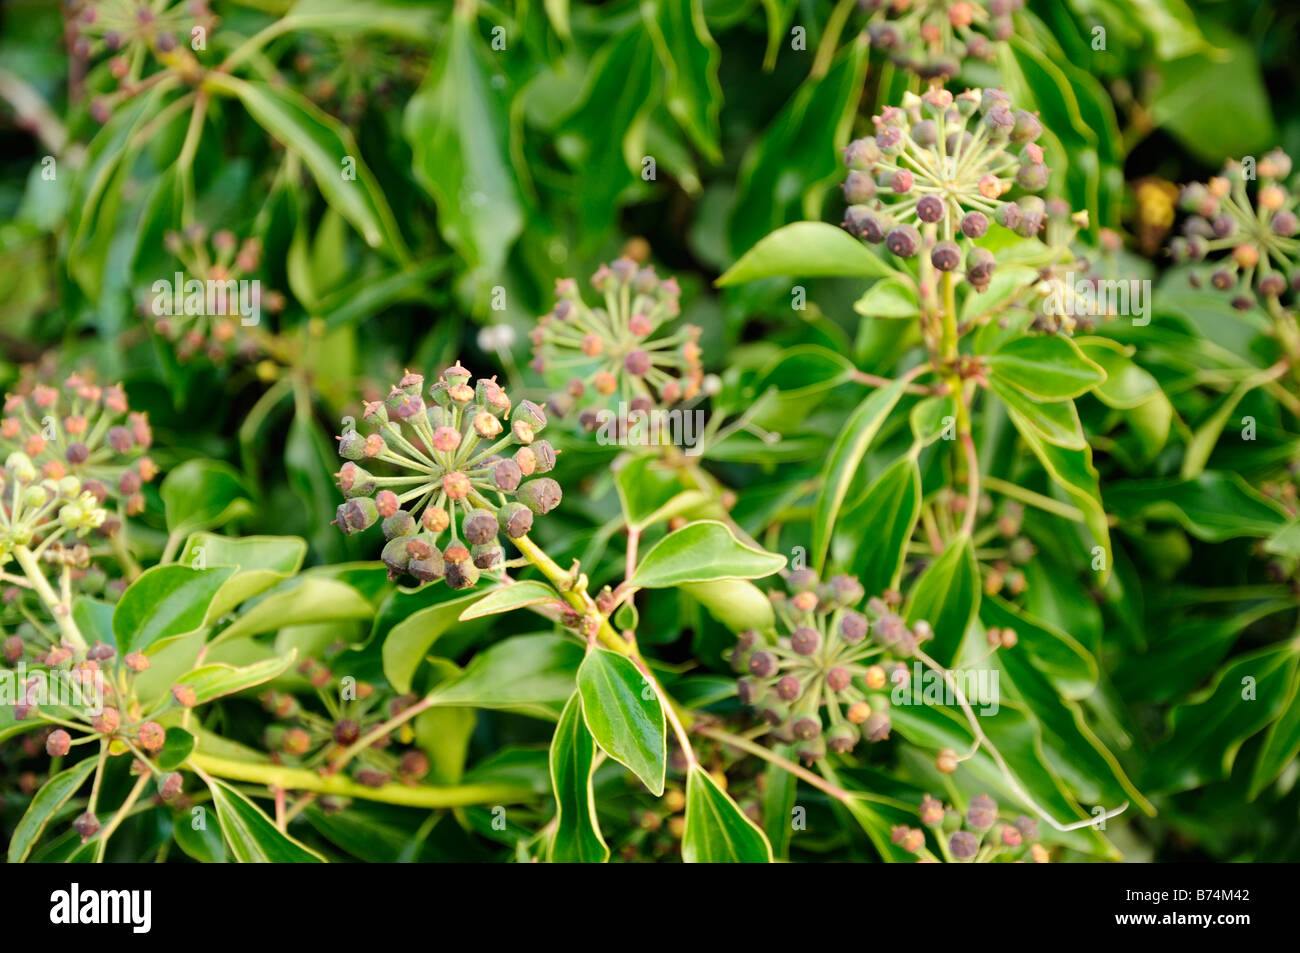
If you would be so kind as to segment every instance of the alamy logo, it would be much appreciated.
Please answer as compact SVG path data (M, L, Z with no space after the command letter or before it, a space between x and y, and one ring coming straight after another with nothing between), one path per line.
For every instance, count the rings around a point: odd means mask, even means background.
M685 456L698 456L703 450L699 443L706 424L706 415L702 409L629 409L627 402L620 402L616 411L604 409L597 412L597 442L601 445L628 446L655 446L669 444L683 448Z
M56 890L51 895L50 923L58 925L100 925L123 924L130 925L135 934L148 933L151 928L151 912L152 898L150 890L81 890L79 884L74 881L69 890Z
M174 281L159 279L150 287L153 293L152 312L155 317L192 316L239 316L241 325L254 326L260 324L261 294L259 279L185 280L183 272L175 272Z
M1134 326L1144 326L1150 323L1151 294L1150 279L1103 279L1085 278L1076 280L1074 272L1069 271L1061 278L1048 280L1042 287L1046 295L1043 305L1044 314L1057 316L1085 317L1132 316Z
M0 669L0 705L11 706L58 707L80 709L87 717L98 717L104 710L104 680L102 671L82 668L70 670L34 670L29 673L23 660L13 669Z
M948 679L942 673L925 667L919 662L914 662L910 678L905 669L896 670L890 698L894 706L929 705L954 707L961 704L962 696L983 715L996 715L1000 708L999 695L999 671L987 669L955 669L947 673Z

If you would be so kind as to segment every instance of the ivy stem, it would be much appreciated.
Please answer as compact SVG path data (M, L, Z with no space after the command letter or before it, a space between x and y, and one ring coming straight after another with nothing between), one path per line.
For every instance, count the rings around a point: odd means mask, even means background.
M757 743L748 739L711 726L701 726L694 729L700 734L770 762L843 803L853 800L853 795L809 770Z
M532 793L525 788L499 783L464 784L452 786L409 785L398 783L390 783L377 787L370 787L336 774L320 774L312 770L265 763L248 762L194 752L187 761L187 765L196 771L220 777L290 790L363 799L397 805L431 808L450 808L481 804L522 803L533 798Z
M125 800L109 822L99 834L95 858L95 863L102 863L105 857L108 840L126 818L142 793L145 787L152 779L152 775L147 773L139 776L135 784Z
M1020 784L998 749L984 732L963 690L950 671L942 666L918 648L915 652L917 658L926 666L941 676L961 707L974 737L974 743L970 751L959 760L968 760L982 747L993 760L1014 792L1034 811L1058 831L1065 832L1091 826L1101 820L1107 820L1123 813L1130 806L1127 801L1117 808L1107 811L1101 816L1082 820L1069 824L1061 824L1044 808L1039 805Z
M57 595L43 574L34 554L25 546L20 545L13 548L13 555L36 591L57 623L64 638L75 648L83 650L88 647L72 615L70 603L64 601Z

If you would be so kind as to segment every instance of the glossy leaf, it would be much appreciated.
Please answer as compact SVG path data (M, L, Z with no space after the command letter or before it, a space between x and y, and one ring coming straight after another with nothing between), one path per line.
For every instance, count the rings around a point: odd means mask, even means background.
M611 853L601 834L592 785L595 751L595 743L582 717L582 700L576 691L567 704L557 724L550 748L550 769L556 804L555 832L552 840L550 858L556 862L604 863Z
M18 822L9 841L7 857L9 863L19 863L25 861L50 820L88 779L98 763L97 757L87 757L50 778L33 797L26 811Z
M705 770L694 764L687 773L686 820L682 841L682 859L688 863L769 863L773 861L772 848L764 834Z
M324 858L297 840L280 831L259 807L232 786L219 779L211 778L209 782L213 806L217 812L223 836L236 862L243 863L311 863L324 862Z
M587 654L578 672L577 683L581 698L583 719L596 743L612 758L632 770L656 797L663 793L667 755L666 736L667 722L659 696L653 685L627 657L603 648L593 648Z
M639 588L661 588L693 582L706 582L724 579L753 579L770 575L782 569L786 561L779 556L740 542L726 525L715 521L699 521L667 535L646 553L630 580L631 584Z
M237 571L229 567L199 570L176 565L150 568L128 587L117 604L113 616L113 630L119 653L124 655L136 650L145 651L160 642L193 632L204 626L210 606L223 586Z

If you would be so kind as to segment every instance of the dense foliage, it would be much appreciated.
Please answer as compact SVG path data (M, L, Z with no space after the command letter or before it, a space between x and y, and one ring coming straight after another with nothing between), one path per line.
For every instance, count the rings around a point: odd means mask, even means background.
M0 821L11 861L930 861L1276 860L1300 858L1299 353L1294 11L1286 4L1162 0L617 0L447 0L11 0L0 31L0 388Z

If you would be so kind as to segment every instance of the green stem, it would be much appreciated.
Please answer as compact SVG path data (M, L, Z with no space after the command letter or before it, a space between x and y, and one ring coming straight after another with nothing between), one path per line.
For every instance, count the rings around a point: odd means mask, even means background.
M34 555L24 546L14 547L13 554L25 574L55 620L65 639L77 649L87 649L87 644L72 616L70 604L65 604L55 592L41 571Z
M466 784L439 787L424 785L409 786L401 783L392 783L370 788L338 774L322 775L312 770L265 763L255 763L196 753L191 755L187 762L189 766L214 776L277 787L290 790L362 799L397 805L431 808L450 808L481 804L521 803L533 799L533 793L522 787L496 783Z

